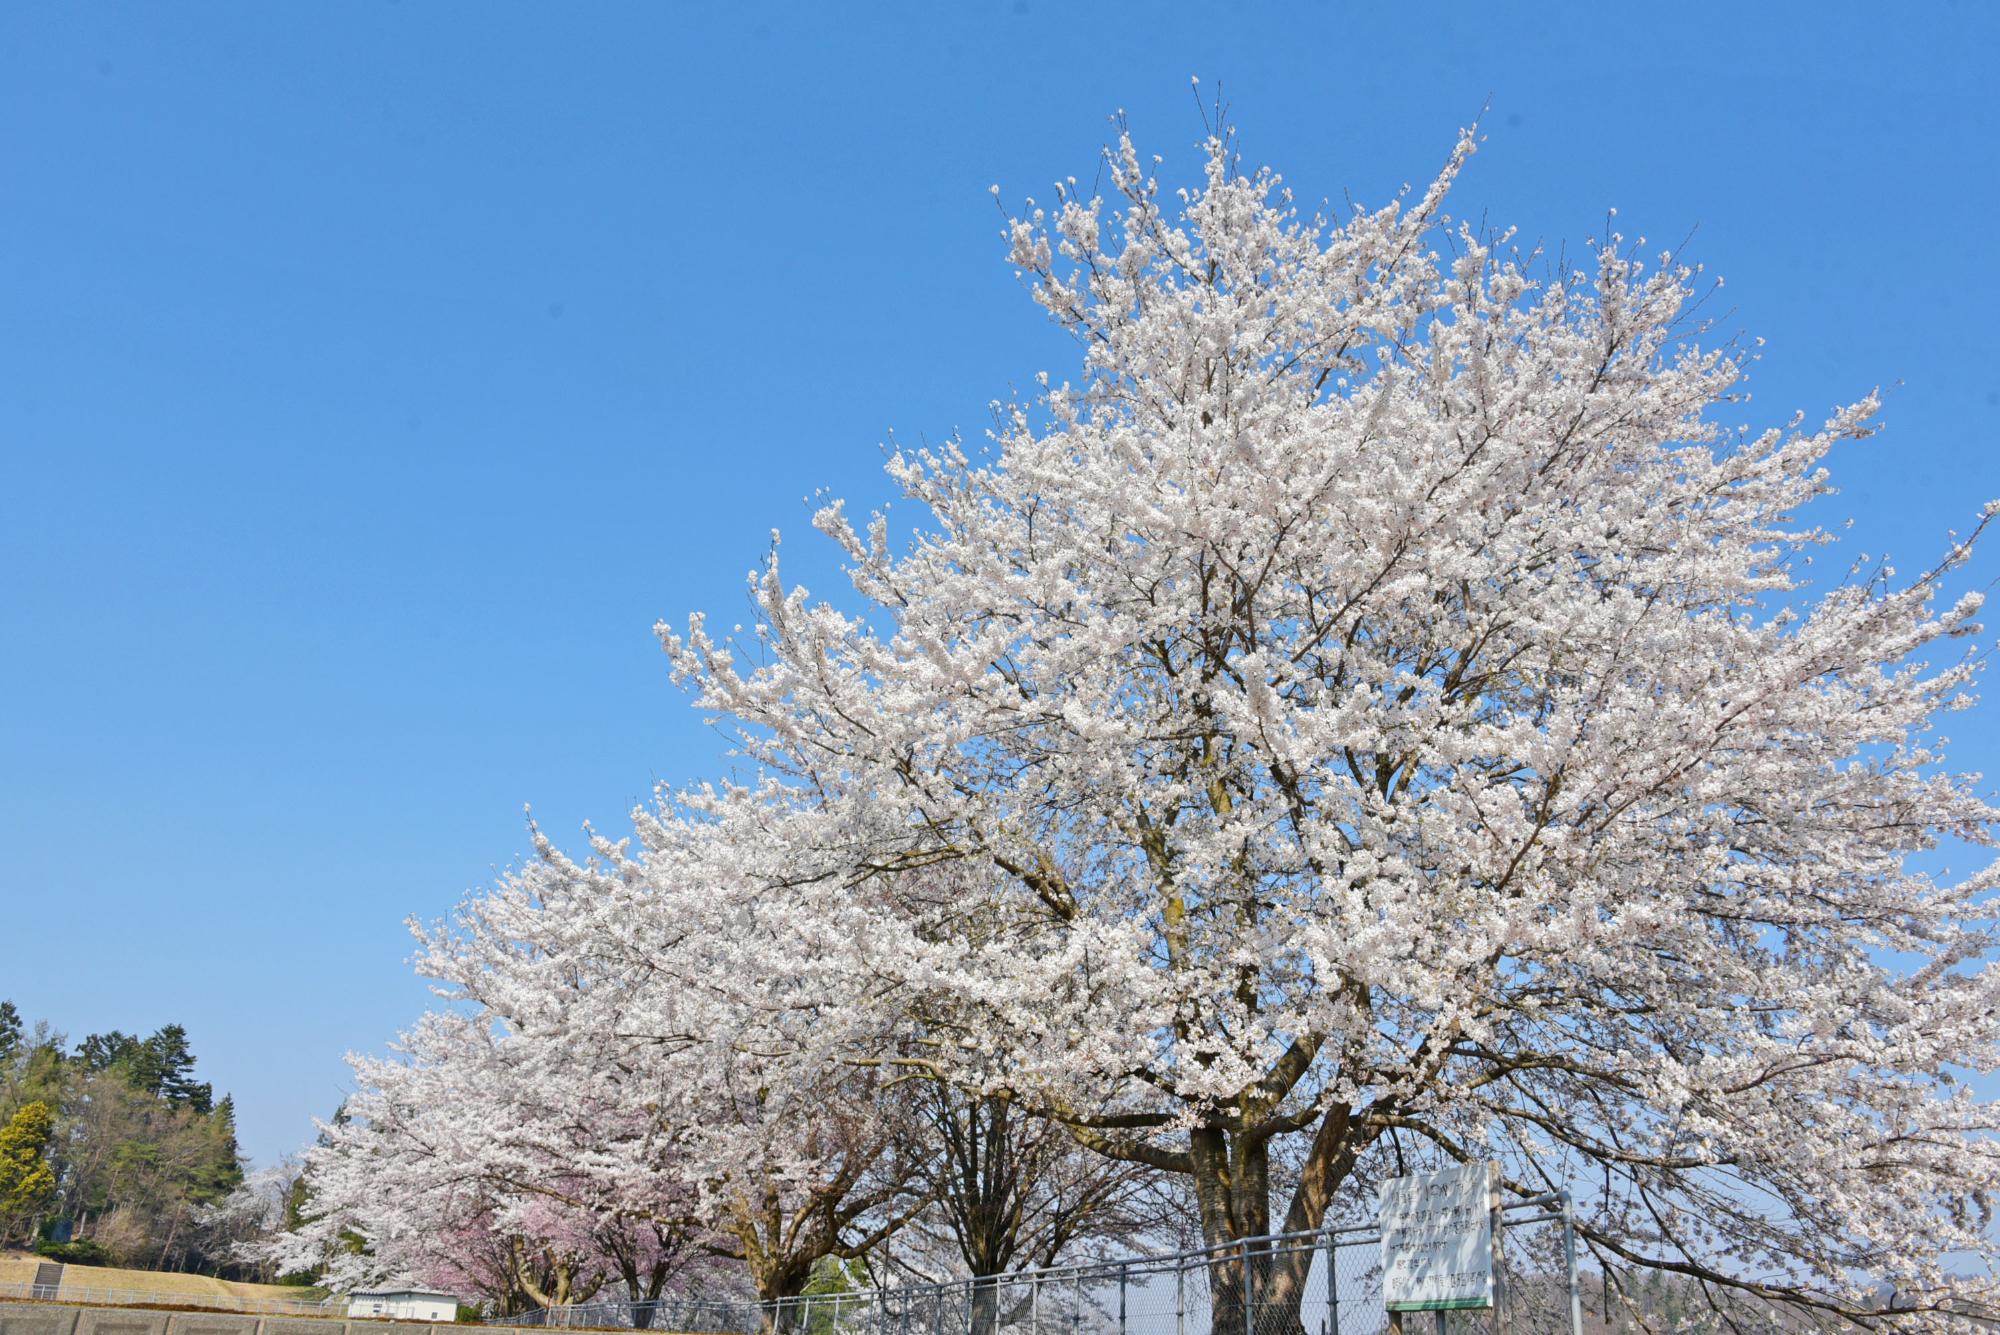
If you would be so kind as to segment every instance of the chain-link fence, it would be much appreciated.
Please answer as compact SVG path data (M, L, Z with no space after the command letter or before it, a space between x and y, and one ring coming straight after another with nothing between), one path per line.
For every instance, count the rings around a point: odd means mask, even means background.
M636 1328L697 1335L1384 1335L1396 1325L1408 1335L1576 1335L1574 1247L1563 1197L1553 1196L1512 1204L1504 1212L1495 1250L1497 1307L1390 1315L1384 1303L1379 1232L1371 1225L1256 1238L1211 1249L1009 1274L936 1285L911 1285L812 1295L772 1301L675 1299L656 1302L599 1302L542 1310L507 1319L505 1324L575 1328Z

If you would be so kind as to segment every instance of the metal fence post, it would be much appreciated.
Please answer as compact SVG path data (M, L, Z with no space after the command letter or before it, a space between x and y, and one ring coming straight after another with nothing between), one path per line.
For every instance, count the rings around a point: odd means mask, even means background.
M1119 1335L1126 1335L1127 1327L1127 1267L1121 1263L1118 1273L1118 1325Z
M1175 1335L1184 1335L1186 1259L1182 1258L1176 1265L1175 1270L1176 1282Z
M1326 1236L1326 1281L1328 1293L1329 1335L1340 1335L1338 1257L1337 1235L1330 1230Z
M1503 1335L1507 1325L1503 1310L1509 1298L1509 1286L1506 1278L1505 1219L1505 1206L1498 1189L1492 1193L1490 1217L1492 1241L1492 1270L1493 1328L1495 1335Z
M1576 1253L1574 1207L1573 1200L1568 1190L1560 1193L1562 1216L1565 1259L1568 1283L1570 1311L1570 1327L1572 1335L1582 1335L1581 1297Z
M1245 1239L1240 1246L1242 1271L1240 1289L1244 1312L1243 1323L1243 1335L1256 1335L1254 1313L1254 1285L1251 1262L1250 1239Z

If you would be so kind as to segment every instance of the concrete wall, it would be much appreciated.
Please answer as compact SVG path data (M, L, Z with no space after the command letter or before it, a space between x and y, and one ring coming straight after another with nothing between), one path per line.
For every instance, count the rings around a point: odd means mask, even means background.
M218 1312L186 1312L131 1308L94 1307L35 1302L0 1301L0 1335L449 1335L459 1328L453 1325L362 1319L286 1317Z

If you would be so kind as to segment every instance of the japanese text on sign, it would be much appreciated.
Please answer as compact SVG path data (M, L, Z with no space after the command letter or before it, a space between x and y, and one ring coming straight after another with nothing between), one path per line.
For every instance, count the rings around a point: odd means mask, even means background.
M1391 1179L1381 1184L1379 1200L1385 1303L1389 1310L1411 1311L1494 1306L1493 1237L1495 1175L1491 1164L1476 1164L1438 1172Z

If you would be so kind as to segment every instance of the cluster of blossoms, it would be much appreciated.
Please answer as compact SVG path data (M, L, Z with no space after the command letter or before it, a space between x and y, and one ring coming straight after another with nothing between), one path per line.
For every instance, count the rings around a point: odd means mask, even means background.
M561 1212L598 1203L728 1242L766 1295L796 1289L817 1256L864 1254L926 1209L905 1090L946 1089L1060 1131L1076 1152L1179 1185L1210 1242L1320 1226L1409 1159L1497 1160L1509 1192L1575 1191L1584 1246L1609 1275L1652 1266L1752 1298L1920 1324L1992 1295L1945 1260L1990 1256L2000 1112L1964 1082L1996 1064L1995 873L1934 874L1940 844L1989 844L1996 812L1941 758L1938 719L1969 701L1973 655L1924 656L1975 627L1978 598L1941 596L1970 539L1910 583L1882 570L1821 590L1806 581L1828 451L1871 430L1872 397L1816 427L1731 428L1747 355L1696 322L1693 270L1612 236L1578 272L1450 221L1444 198L1475 144L1467 135L1428 190L1336 220L1302 213L1270 172L1244 173L1218 137L1200 187L1165 193L1127 137L1106 156L1112 206L1069 188L1008 228L1012 264L1081 350L1080 375L1003 409L989 449L898 450L888 473L928 518L908 544L829 506L817 524L844 551L856 598L839 607L784 583L775 555L752 579L754 644L716 636L700 616L660 633L678 679L737 739L755 780L667 794L579 860L537 835L536 859L424 938L423 967L477 1017L419 1030L414 1065L370 1067L347 1146L399 1128L414 1086L465 1063L484 1092L435 1096L455 1154L503 1159ZM1297 1302L1305 1273L1267 1275L1263 1303Z
M293 1227L251 1247L275 1271L315 1271L336 1290L409 1282L490 1301L501 1311L587 1300L611 1283L641 1303L714 1280L700 1233L675 1204L686 1195L655 1153L643 1177L643 1152L607 1158L612 1147L649 1141L644 1116L581 1088L575 1079L550 1086L520 1045L464 1013L427 1015L399 1044L401 1060L355 1060L359 1091L308 1154ZM649 1201L644 1211L631 1208L633 1186Z

